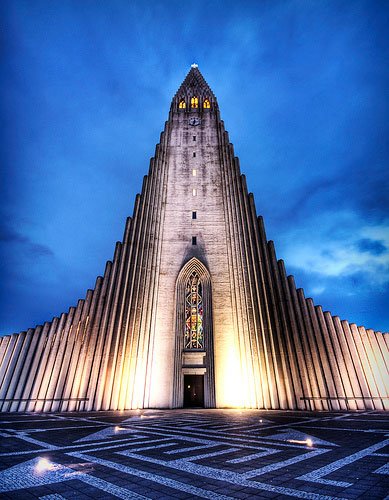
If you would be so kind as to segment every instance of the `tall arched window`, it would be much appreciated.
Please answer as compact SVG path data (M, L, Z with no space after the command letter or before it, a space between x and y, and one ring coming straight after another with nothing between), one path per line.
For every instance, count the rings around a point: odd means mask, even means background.
M191 100L191 107L194 108L198 108L198 98L196 97L192 97Z
M203 106L205 109L209 109L210 107L210 101L206 98L204 101Z
M184 109L186 108L186 104L184 98L182 98L179 103L179 107L180 109Z
M186 283L185 296L185 308L186 312L185 333L185 338L184 345L185 349L204 349L203 332L203 308L202 285L196 272L193 272Z
M175 334L174 363L174 374L171 403L173 408L183 407L184 401L184 377L188 374L204 375L204 407L209 408L216 406L213 336L212 288L211 277L208 270L202 262L195 257L193 257L184 264L177 276L175 291Z

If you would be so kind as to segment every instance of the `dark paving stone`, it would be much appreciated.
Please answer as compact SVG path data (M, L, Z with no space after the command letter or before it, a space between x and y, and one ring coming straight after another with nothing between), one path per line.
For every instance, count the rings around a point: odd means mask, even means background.
M389 494L388 473L384 467L389 457L389 421L385 412L342 413L338 412L288 412L244 410L144 410L140 411L48 414L1 414L0 429L5 435L0 440L0 500L16 499L29 500L56 494L68 500L99 500L142 496L155 500L210 498L217 500L226 499L315 498L326 495L330 498L382 500Z

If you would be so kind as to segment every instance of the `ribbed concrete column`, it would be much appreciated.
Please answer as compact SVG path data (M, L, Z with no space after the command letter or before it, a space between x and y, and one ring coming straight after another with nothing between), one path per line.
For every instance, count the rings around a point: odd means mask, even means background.
M43 405L43 411L51 411L53 401L59 377L61 372L62 362L65 351L68 336L71 331L74 315L76 308L70 307L62 330L60 329L61 325L59 325L50 357L50 362L46 368L48 380L46 392L44 396L47 400Z
M327 310L324 315L327 330L329 335L329 339L331 343L335 357L337 370L337 375L339 379L344 396L348 398L346 401L346 407L354 410L358 408L356 404L351 398L354 396L348 372L343 354L333 321L331 313Z
M16 366L17 368L17 373L21 369L21 365L17 366L18 359L23 347L26 337L26 332L20 332L17 337L14 348L7 367L5 373L3 381L0 390L0 399L10 398L13 393L15 387L14 383L11 384L12 379ZM1 405L2 411L7 411L8 407L8 403L4 403ZM29 344L31 334L29 329L29 335L28 342ZM24 358L24 352L21 357Z
M22 371L28 352L33 334L34 329L29 329L25 337L19 353L17 353L17 345L16 345L12 360L10 364L10 371L14 365L13 372L9 371L10 375L11 375L8 384L8 389L5 395L5 399L11 399L15 397L15 392L20 392L18 386L19 383L22 389L24 385L24 379L20 379ZM11 403L5 402L2 406L2 411L8 411L12 407Z
M151 310L150 327L150 339L148 348L145 387L145 400L144 405L146 408L150 407L150 397L154 351L155 336L157 335L156 327L158 292L160 271L161 267L161 254L163 234L163 226L162 221L164 221L166 204L164 202L166 194L167 170L168 172L166 148L168 144L168 140L170 136L170 125L167 121L165 125L165 132L161 135L162 153L155 163L155 176L160 175L161 181L158 186L158 197L156 205L159 209L155 211L157 217L155 228L155 248L152 268L155 269L154 278L153 294L152 301L150 305ZM125 397L128 398L128 391Z
M67 315L63 314L60 321L59 318L53 318L47 335L47 339L45 339L42 347L43 351L39 364L38 363L39 368L34 379L30 396L31 402L27 403L26 410L29 411L41 411L43 404L39 402L40 403L35 404L34 400L38 398L44 398L46 393L49 376L49 371L47 368L50 358L50 354L57 330L60 328L59 323L63 324Z
M347 372L351 387L348 387L346 392L348 396L352 395L361 398L363 397L356 372L353 362L351 352L351 347L346 339L339 317L331 317L330 313L325 312L325 315L328 322L332 321L339 344L342 352L342 356L344 361L345 369ZM360 399L354 401L353 406L350 401L350 408L362 410L366 408L364 401ZM353 350L353 356L355 354Z
M383 404L378 400L379 395L372 371L368 360L359 330L356 324L350 324L349 326L351 331L358 354L362 367L364 376L367 382L369 390L369 397L372 397L372 403L375 409L383 409Z
M303 409L310 408L309 403L300 399L302 397L313 397L312 387L315 383L311 383L310 377L314 377L314 373L313 366L310 373L307 367L310 361L305 358L303 345L305 333L302 324L300 332L299 331L297 321L297 315L294 310L292 297L290 291L283 260L279 260L278 263L279 275L284 297L287 314L287 322L290 327L291 335L289 341L292 345L288 348L291 350L295 349L295 363L298 365L292 369L294 370L293 381L297 375L297 370L301 385L300 388L297 384L296 395L296 404L298 408Z
M89 341L85 343L85 351L84 360L80 377L80 385L77 397L82 398L87 398L87 389L91 380L92 372L92 366L94 359L99 359L99 351L97 347L97 338L108 286L109 278L112 266L112 262L108 261L105 269L104 278L99 277L96 282L95 291L95 295L98 296L98 301L95 314L93 314L87 326L90 328ZM84 411L89 403L85 401L80 404L80 408ZM96 292L101 286L101 292ZM102 334L101 338L105 338Z
M4 384L4 380L6 376L9 364L12 357L15 346L20 334L13 334L10 338L5 351L0 369L0 397L3 398L8 388L7 383Z
M82 320L83 324L83 331L79 341L79 350L78 361L76 364L73 382L68 381L66 390L70 397L71 398L80 398L85 397L85 385L88 383L90 371L85 372L85 381L82 376L87 363L87 355L89 348L94 355L94 343L92 346L91 338L92 326L95 319L97 304L100 298L100 296L103 279L100 275L96 280L90 307L87 316ZM67 407L68 411L73 411L78 407L84 407L86 402L77 403L74 401L69 401Z
M89 399L87 409L100 410L106 378L106 372L109 352L111 347L112 329L109 325L111 312L111 308L117 284L117 276L121 253L122 246L120 242L117 242L114 255L112 271L111 272L106 301L103 314L99 337L99 343L97 347L97 352L95 357L91 375L90 390L88 390L88 395Z
M2 341L0 347L0 366L2 366L3 359L7 348L10 340L11 336L7 335L2 338ZM0 381L1 383L1 379Z
M265 258L263 244L261 246L260 242L265 242L267 241L262 218L258 216L258 252L260 256L261 265L257 266L260 273L262 296L260 301L262 310L262 314L261 315L263 323L262 333L263 351L265 358L264 366L266 366L267 384L269 393L269 397L268 401L265 400L266 408L280 408L277 379L278 369L274 362L273 354L274 350L274 344L273 333L270 326L270 306L267 293L266 292L268 285L268 279L264 264Z
M384 333L383 336L384 334L384 339L386 344L388 348L389 351L389 333Z
M13 395L9 397L16 399L21 399L22 397L25 386L27 384L28 378L32 376L30 367L41 332L43 326L37 326L34 330L30 329L27 333L27 337L23 347L23 356L21 355L18 360L19 370L15 370L13 381L15 388ZM9 409L3 411L17 411L21 403L16 402L3 407ZM30 334L30 340L28 341L27 339Z
M302 289L298 297L294 277L290 275L286 278L292 303L294 313L296 317L297 327L297 335L300 337L303 350L303 355L306 366L307 374L312 392L312 396L309 394L305 397L313 397L317 398L321 396L320 391L320 387L323 394L325 392L324 385L319 383L317 377L316 368L317 364L313 363L318 357L316 346L315 344L310 344L308 333L309 323L303 312L302 303L305 307L305 298ZM320 410L327 408L327 404L323 404L322 400L316 400L312 401L306 401L306 408ZM319 380L322 380L321 371L319 375ZM286 276L286 272L284 270L284 275Z
M380 392L383 396L386 391L386 396L389 397L389 379L387 367L384 358L383 358L379 344L377 340L377 334L382 335L380 331L375 333L372 329L367 329L366 332L368 340L370 341L371 351L373 355L372 362L376 367L377 377L382 381Z
M367 409L374 409L375 407L373 401L370 399L371 395L368 385L363 366L356 343L348 322L344 320L341 323L344 332L348 347L350 351L350 354L361 391L362 395L365 399L364 400L364 404Z
M65 333L64 338L60 344L57 354L56 363L53 370L58 370L55 376L57 382L54 389L54 382L53 385L52 393L55 399L61 399L65 383L69 368L70 361L72 356L75 340L79 332L80 326L80 317L85 303L83 299L80 299L74 312L67 335ZM51 407L51 411L55 411L62 410L62 401L53 401Z
M278 307L276 308L279 318L279 341L285 385L288 398L288 408L296 408L305 409L305 403L300 399L303 395L301 376L297 362L295 347L291 325L287 310L286 301L281 283L278 264L273 241L268 241L268 248L272 273L274 278L275 290L276 295L275 299Z
M365 327L358 327L361 338L372 373L376 387L377 387L378 395L383 397L385 396L389 396L386 392L377 361L374 353L367 333ZM383 399L381 401L384 409L389 409L389 400Z
M41 361L44 348L47 341L47 337L50 329L51 323L45 321L43 328L37 327L35 334L37 338L37 346L33 354L32 358L31 363L27 371L27 377L25 387L20 399L28 399L32 397L32 392L34 385L36 381L39 377L40 369L43 375L43 364ZM27 402L21 402L18 407L18 411L26 411L29 407L33 408L32 404L26 401Z
M329 366L330 370L332 374L332 379L334 383L336 394L339 398L338 403L342 409L348 409L347 403L343 398L345 397L344 380L340 373L340 368L338 364L338 360L336 356L336 349L331 340L329 331L326 324L321 306L316 306L315 309L316 314L322 335L326 352L328 356ZM340 351L338 348L338 356L341 357ZM344 375L347 377L347 373Z
M319 362L322 367L328 392L328 396L333 399L329 400L329 405L330 409L338 410L341 408L345 409L346 407L344 403L340 403L336 399L338 395L331 370L330 363L335 361L332 356L330 360L327 354L316 311L312 298L307 298L306 301L315 339L316 340L320 357Z
M64 379L63 385L60 397L64 399L70 398L73 387L76 393L79 387L75 387L77 382L74 379L77 367L80 363L79 358L80 351L85 338L87 325L89 318L90 307L93 295L93 290L88 290L84 301L83 301L81 314L77 324L76 332L74 336L72 349L69 343L67 348L69 352L69 357L67 373ZM75 406L74 402L63 401L61 407L61 411L67 411L69 408L69 404Z

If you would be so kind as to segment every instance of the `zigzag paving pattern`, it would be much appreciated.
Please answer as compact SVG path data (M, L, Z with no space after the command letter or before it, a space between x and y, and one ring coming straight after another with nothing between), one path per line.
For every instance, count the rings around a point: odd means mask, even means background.
M194 499L203 498L212 500L290 498L319 500L342 499L389 499L389 420L384 412L372 411L358 413L234 410L137 410L139 411L47 414L2 414L0 418L0 499L80 500L107 499L143 500L148 499Z

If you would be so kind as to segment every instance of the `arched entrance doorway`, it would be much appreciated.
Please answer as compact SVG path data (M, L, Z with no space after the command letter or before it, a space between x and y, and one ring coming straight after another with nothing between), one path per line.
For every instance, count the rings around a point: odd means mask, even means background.
M175 301L175 342L172 407L201 407L210 408L215 407L215 387L213 341L212 295L210 274L204 264L196 258L192 258L182 268L177 278Z

